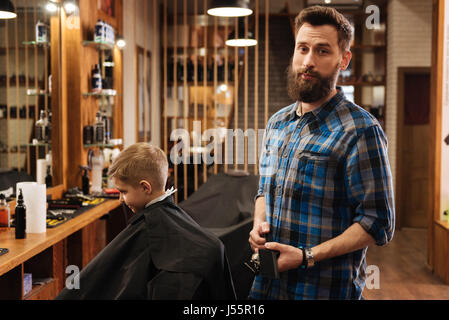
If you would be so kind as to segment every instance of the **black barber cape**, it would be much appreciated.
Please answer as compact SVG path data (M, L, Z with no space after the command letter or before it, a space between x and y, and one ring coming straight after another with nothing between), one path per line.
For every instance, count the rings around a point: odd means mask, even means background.
M173 198L170 196L161 201L151 205L134 216L123 231L100 252L80 273L79 288L70 290L66 287L55 299L155 299L174 300L207 299L222 300L235 299L234 287L224 247L220 240L211 233L202 229L191 217L173 203Z

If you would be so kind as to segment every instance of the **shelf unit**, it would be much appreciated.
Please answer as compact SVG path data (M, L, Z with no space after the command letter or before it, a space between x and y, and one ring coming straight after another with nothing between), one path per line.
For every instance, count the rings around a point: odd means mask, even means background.
M70 134L68 138L70 142L68 146L67 155L66 168L66 184L68 188L76 186L81 187L81 178L79 174L79 166L87 166L89 149L100 147L99 145L85 145L83 139L83 131L84 127L95 123L95 116L98 110L106 109L107 115L111 120L111 139L123 138L123 126L122 63L122 53L117 47L109 43L92 41L96 22L100 19L106 22L115 29L116 34L123 34L122 16L118 15L114 17L108 16L99 9L96 1L86 0L78 0L80 15L80 29L67 29L63 31L66 36L63 47L72 49L66 51L67 77L67 88L71 88L67 92L67 130ZM111 64L107 67L111 70L113 81L113 90L96 93L91 92L91 72L94 65L105 61L106 51L112 55ZM123 4L122 0L113 0L116 12L121 12ZM106 144L101 147L110 147Z
M343 87L346 95L352 98L354 102L376 116L385 131L386 99L387 54L386 37L387 28L386 21L387 21L385 3L384 1L377 2L373 0L372 3L379 6L381 14L378 29L369 29L365 26L366 16L364 9L368 4L357 10L348 11L342 10L342 12L349 20L353 22L355 29L354 41L351 46L352 60L350 65L347 71L341 73L338 81L338 85Z

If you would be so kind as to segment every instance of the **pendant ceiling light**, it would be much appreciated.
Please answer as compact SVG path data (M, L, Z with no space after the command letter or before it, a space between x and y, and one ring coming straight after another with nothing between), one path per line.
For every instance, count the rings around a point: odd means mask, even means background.
M257 45L257 41L254 37L254 35L252 31L248 29L247 35L245 38L245 25L244 18L239 18L238 27L238 33L237 37L236 34L235 30L230 34L227 41L225 42L227 46L238 47L244 47L253 46Z
M211 8L207 12L208 14L213 16L230 17L239 17L251 15L254 11L250 9L249 0L212 0Z
M15 13L15 9L13 4L8 0L2 0L0 3L0 19L12 19L17 17L17 14Z

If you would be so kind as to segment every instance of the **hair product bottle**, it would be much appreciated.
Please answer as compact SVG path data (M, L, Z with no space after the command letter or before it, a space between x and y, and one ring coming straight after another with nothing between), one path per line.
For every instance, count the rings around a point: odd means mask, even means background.
M105 142L105 125L102 118L101 112L97 112L96 114L95 133L95 142L98 144L104 144Z
M92 92L95 93L101 93L102 89L102 78L99 64L96 64L92 71Z
M43 22L39 21L38 21L36 25L36 43L45 43L48 41L47 28L47 27Z
M15 210L15 235L16 239L22 239L26 238L26 231L25 233L26 225L26 208L24 204L23 194L22 193L22 189L19 189L19 193L18 200Z

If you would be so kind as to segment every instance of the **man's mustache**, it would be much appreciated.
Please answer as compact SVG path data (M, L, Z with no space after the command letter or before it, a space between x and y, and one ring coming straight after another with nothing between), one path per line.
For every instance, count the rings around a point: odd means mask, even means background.
M320 74L312 69L310 68L303 68L305 69L300 69L296 74L296 78L299 79L303 74L307 74L308 75L316 78L320 78Z

